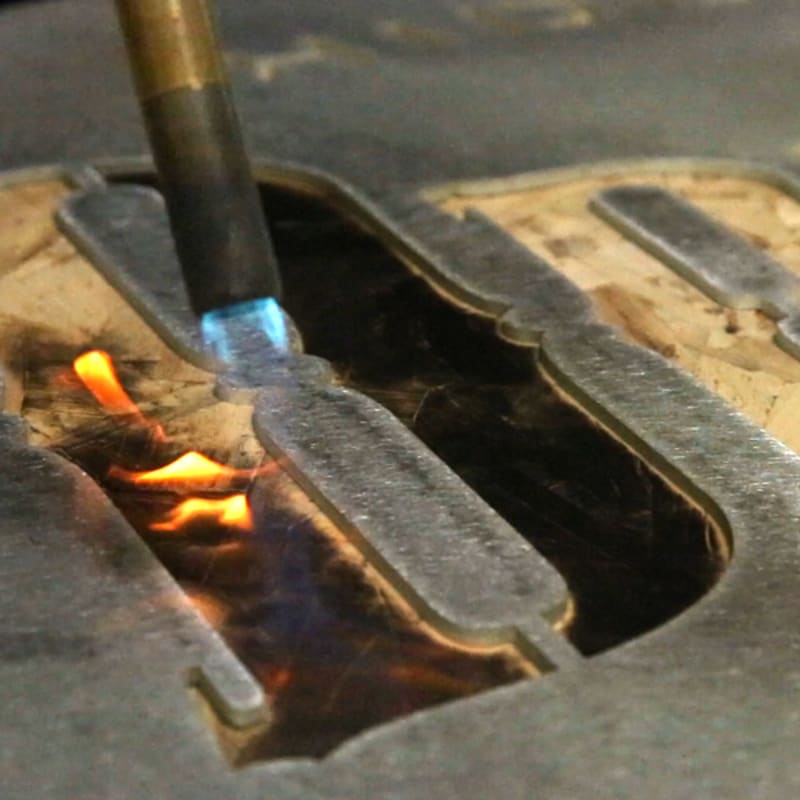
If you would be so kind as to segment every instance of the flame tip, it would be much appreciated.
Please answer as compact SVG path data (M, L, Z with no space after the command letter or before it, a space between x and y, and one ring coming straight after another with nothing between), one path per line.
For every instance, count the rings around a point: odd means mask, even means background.
M223 498L210 498L192 497L183 501L174 508L170 510L162 522L157 522L150 525L151 531L174 532L194 522L210 519L215 520L218 524L235 529L250 531L253 527L252 513L246 495L239 493Z
M178 487L187 486L196 491L220 489L223 484L230 493L233 480L250 479L255 475L269 472L278 467L277 463L254 469L243 470L224 465L195 450L189 450L171 462L157 469L145 471L130 471L115 465L109 467L108 476L140 486L160 486L174 490ZM169 532L176 531L197 521L211 521L228 528L249 531L253 528L252 514L246 495L240 492L222 497L207 498L200 496L190 496L171 509L161 521L152 522L150 530ZM84 352L73 360L73 370L95 398L109 413L129 415L151 428L161 441L165 438L161 426L147 421L125 391L117 376L111 356L106 351L94 349Z

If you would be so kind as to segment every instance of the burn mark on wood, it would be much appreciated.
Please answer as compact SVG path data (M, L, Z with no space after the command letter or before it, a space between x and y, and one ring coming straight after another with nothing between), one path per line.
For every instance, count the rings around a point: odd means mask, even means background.
M270 726L241 736L214 722L224 750L235 765L282 757L321 757L363 730L412 712L532 676L536 670L512 647L469 647L447 639L423 622L349 541L279 469L264 469L248 482L220 486L191 494L209 499L248 489L254 522L252 531L200 517L179 530L158 530L153 526L186 498L186 494L161 487L136 488L111 467L132 471L160 468L190 448L202 447L211 458L242 468L259 466L250 447L241 445L241 425L225 426L236 409L214 399L211 379L204 388L205 403L198 399L195 384L171 386L177 401L171 408L150 407L168 432L168 441L154 439L153 428L123 417L105 416L89 393L65 376L65 350L55 345L56 364L44 359L46 348L36 348L38 363L28 362L25 412L31 421L46 429L50 447L78 464L95 478L200 610L267 690L271 706ZM152 394L151 379L140 363L117 359L126 389L135 401ZM117 553L102 554L118 573Z

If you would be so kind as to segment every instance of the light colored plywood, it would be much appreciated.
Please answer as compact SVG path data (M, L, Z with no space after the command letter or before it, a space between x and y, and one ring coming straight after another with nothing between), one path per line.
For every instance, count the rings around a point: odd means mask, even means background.
M800 362L774 345L775 324L758 311L725 309L592 214L587 204L594 193L617 184L656 184L683 196L763 249L794 271L800 272L800 204L777 189L750 178L720 174L665 171L595 175L504 192L451 196L442 202L443 210L460 215L467 207L475 207L556 268L592 298L598 317L623 332L628 339L649 347L683 368L798 453L800 446Z
M38 182L0 189L0 358L6 379L5 410L15 412L20 410L22 373L25 369L25 351L21 339L34 337L38 343L55 342L62 347L79 349L89 342L102 343L103 348L139 356L148 362L148 370L154 381L159 379L207 383L212 377L191 366L170 351L124 300L57 230L53 221L53 212L68 189L60 182Z

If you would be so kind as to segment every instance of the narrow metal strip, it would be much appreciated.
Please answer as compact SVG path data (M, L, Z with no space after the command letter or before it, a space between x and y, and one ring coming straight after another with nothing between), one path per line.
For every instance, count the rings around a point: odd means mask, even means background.
M590 209L629 239L665 263L715 301L730 307L759 309L777 320L786 316L796 307L800 291L800 279L786 268L743 238L710 217L698 208L667 190L651 185L622 185L603 191L592 199Z
M142 316L158 335L176 352L191 363L205 369L215 369L216 362L204 345L198 320L192 310L175 249L163 198L157 191L140 185L100 185L70 194L56 213L56 222L61 230L87 259L100 268L106 278Z

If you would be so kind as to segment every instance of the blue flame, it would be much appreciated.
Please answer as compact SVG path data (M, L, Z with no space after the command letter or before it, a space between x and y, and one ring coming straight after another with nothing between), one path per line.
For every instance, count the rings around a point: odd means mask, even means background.
M289 353L289 335L283 312L275 299L270 297L245 302L207 312L201 317L201 330L204 342L220 360L230 363L234 357L233 347L230 330L257 330L265 334L266 346L284 354Z
M284 354L289 352L289 335L283 312L275 299L271 297L256 302L259 306L258 314L262 327L270 342Z

